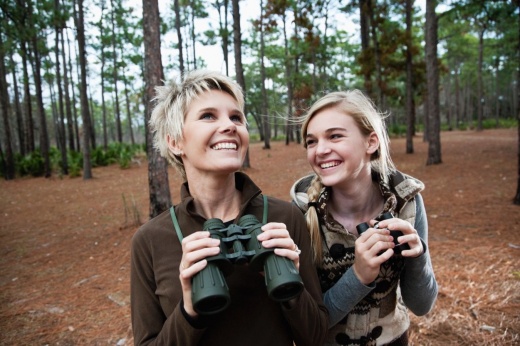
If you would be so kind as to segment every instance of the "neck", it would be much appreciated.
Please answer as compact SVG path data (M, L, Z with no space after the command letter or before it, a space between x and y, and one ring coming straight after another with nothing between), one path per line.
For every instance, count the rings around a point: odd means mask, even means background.
M350 188L346 189L333 188L330 200L327 206L333 217L351 232L355 231L355 226L361 223L375 218L382 210L384 202L378 185L371 178L362 182L356 181L355 185L351 183Z
M188 182L191 196L194 198L194 203L196 211L208 219L213 218L218 218L225 222L236 218L240 210L241 200L241 193L235 187L235 178L234 173L222 176L200 177L193 179L188 178Z

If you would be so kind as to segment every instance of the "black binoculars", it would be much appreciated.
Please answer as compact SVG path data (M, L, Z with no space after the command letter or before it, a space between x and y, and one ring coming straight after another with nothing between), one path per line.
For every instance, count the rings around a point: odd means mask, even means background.
M225 279L233 270L233 265L249 263L251 269L257 271L264 271L268 296L275 301L282 302L287 301L298 296L303 289L303 282L292 260L275 254L273 248L264 248L256 236L262 233L261 228L263 224L259 222L255 216L250 214L242 216L237 224L232 224L226 227L222 220L215 218L207 220L203 226L203 230L210 232L210 237L220 240L221 253L205 258L208 262L207 266L192 278L192 301L195 311L202 315L211 315L222 311L227 308L231 301L228 287Z
M394 250L394 254L401 254L402 250L406 250L411 249L407 243L402 244L398 242L398 237L404 234L400 231L390 231L390 235L393 237L393 241L395 245ZM355 227L360 235L371 227L367 222L359 224ZM394 217L391 212L385 212L375 220L380 221L390 219ZM374 226L374 228L378 228L377 222Z

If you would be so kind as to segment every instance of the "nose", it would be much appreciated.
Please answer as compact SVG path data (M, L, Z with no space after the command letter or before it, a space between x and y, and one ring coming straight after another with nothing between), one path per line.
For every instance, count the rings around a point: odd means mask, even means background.
M322 156L327 154L331 152L331 150L326 141L318 140L316 147L316 155L318 156Z
M237 127L235 123L228 117L224 117L224 118L221 123L221 132L224 133L236 133L237 129Z

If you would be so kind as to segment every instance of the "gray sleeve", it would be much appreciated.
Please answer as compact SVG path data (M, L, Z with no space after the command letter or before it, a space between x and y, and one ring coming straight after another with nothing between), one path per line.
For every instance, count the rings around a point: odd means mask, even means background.
M415 315L420 316L427 314L433 307L437 297L438 292L438 288L433 269L430 254L428 248L428 226L425 208L422 197L419 193L415 198L416 204L416 215L414 227L422 241L425 252L421 256L414 258L405 258L405 267L400 277L400 287L404 303Z
M343 275L340 279L334 286L324 293L324 303L329 312L329 328L331 328L343 319L353 308L360 301L375 287L375 285L367 286L361 283L354 273L352 266Z

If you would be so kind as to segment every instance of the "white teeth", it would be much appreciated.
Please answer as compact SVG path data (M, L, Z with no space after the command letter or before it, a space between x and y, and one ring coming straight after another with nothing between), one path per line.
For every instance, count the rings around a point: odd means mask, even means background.
M324 169L327 168L333 167L338 165L339 164L335 161L333 162L328 162L320 165L320 167Z
M213 146L212 149L217 150L221 150L225 149L230 150L235 150L237 149L237 145L234 143L229 143L225 142L227 143L219 143Z

